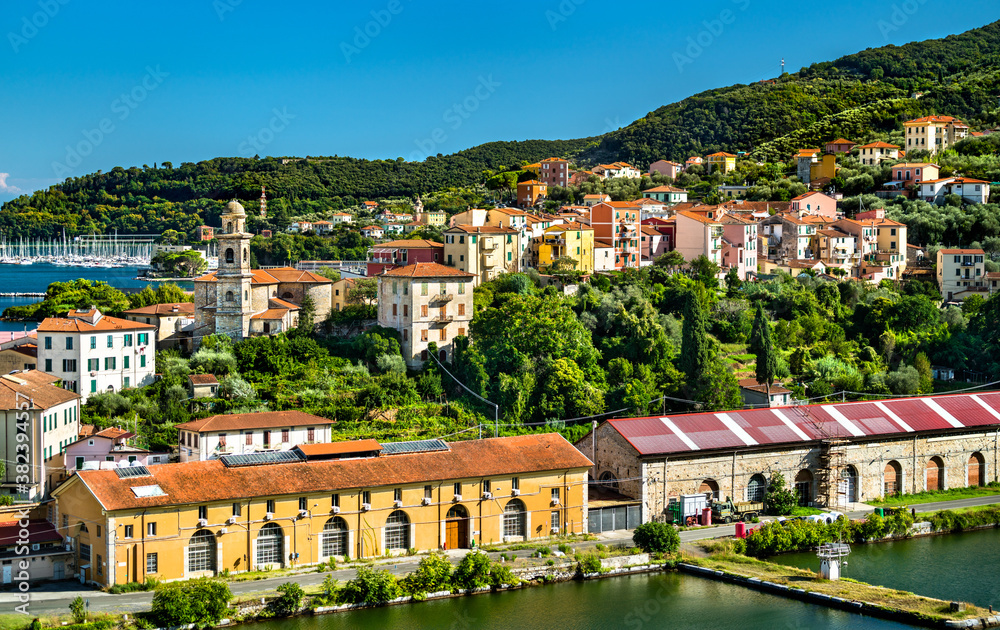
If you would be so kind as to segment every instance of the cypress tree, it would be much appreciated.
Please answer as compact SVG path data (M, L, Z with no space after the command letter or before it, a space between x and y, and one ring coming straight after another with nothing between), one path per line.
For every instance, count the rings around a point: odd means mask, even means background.
M696 292L691 292L688 296L685 306L682 330L682 342L680 362L680 367L687 377L689 390L695 389L706 377L711 360L709 344L706 333L704 315Z
M755 376L758 383L765 383L768 401L770 401L770 387L774 382L777 369L777 360L771 336L771 330L762 306L758 302L754 325L754 330L751 336L751 350L756 356Z

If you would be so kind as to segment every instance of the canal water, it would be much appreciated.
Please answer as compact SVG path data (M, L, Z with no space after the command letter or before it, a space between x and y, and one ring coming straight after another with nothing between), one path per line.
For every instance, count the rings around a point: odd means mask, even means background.
M241 630L383 630L391 629L480 630L514 630L538 628L632 630L669 628L674 629L693 628L719 630L782 630L822 628L839 629L901 629L909 626L770 595L730 584L678 573L660 573L540 586L511 592L448 599L422 603L257 623L244 626Z
M83 278L93 281L103 281L114 287L129 292L141 290L149 283L136 279L140 268L134 266L117 268L95 267L60 266L44 263L38 263L31 265L22 265L0 264L0 293L44 293L51 282L63 282ZM40 301L41 298L27 297L14 298L10 297L0 297L0 313L9 306L21 305ZM13 331L32 330L37 326L34 322L8 322L0 321L0 331ZM178 283L183 288L189 290L193 287L193 283Z
M1000 529L989 529L957 534L923 537L891 542L851 546L852 551L842 575L853 579L946 600L961 600L985 607L989 606L1000 607ZM820 563L813 552L774 556L770 561L817 571Z

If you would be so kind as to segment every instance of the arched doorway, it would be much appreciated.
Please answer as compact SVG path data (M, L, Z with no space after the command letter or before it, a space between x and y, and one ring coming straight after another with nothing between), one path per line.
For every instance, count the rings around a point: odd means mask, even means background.
M460 505L455 505L447 512L445 524L445 539L446 549L468 548L469 544L469 527L468 512L464 506Z
M519 499L510 499L504 509L502 531L504 539L515 538L525 539L527 530L526 519L526 511L525 504Z
M443 363L447 361L447 352L444 348L439 351L439 360Z
M986 466L984 457L981 453L977 452L970 457L968 464L968 469L967 482L968 486L986 486Z
M187 549L187 573L216 572L216 554L217 546L215 534L208 530L203 529L195 532L190 539Z
M885 496L895 495L901 493L902 489L902 467L898 461L892 460L886 464L884 471L883 492Z
M321 557L327 559L336 556L346 556L348 548L348 526L345 520L338 516L330 519L325 523L321 537Z
M401 510L396 510L390 514L386 521L385 532L385 551L405 551L409 549L410 543L410 520L406 513Z
M842 469L840 485L838 491L844 498L847 503L854 503L858 501L858 478L857 471L854 467L849 465Z
M798 506L807 506L813 499L813 474L807 469L802 469L797 474L795 480L795 489L798 499Z
M719 500L720 494L718 482L713 479L707 479L702 481L697 492L700 494L711 494L710 500Z
M767 482L763 475L758 473L752 476L749 481L747 488L747 500L753 502L763 502L766 490Z
M266 565L283 565L284 549L284 540L282 527L274 523L267 523L262 527L257 536L256 545L255 568L259 568Z
M934 456L928 460L925 471L925 486L927 491L939 491L944 489L944 484L945 480L943 460L939 456Z
M618 491L619 487L617 477L610 471L606 471L600 475L600 484L614 491Z

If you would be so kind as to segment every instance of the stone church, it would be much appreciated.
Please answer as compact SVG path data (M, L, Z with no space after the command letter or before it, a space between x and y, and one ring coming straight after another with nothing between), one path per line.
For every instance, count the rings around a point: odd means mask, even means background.
M316 274L288 267L264 270L251 270L249 246L252 235L246 231L247 216L243 206L237 201L230 201L221 217L221 230L215 235L219 242L219 265L216 271L195 279L194 297L196 325L195 336L200 337L216 333L228 335L237 339L254 336L278 334L299 325L299 315L304 296L309 296L315 306L315 322L328 318L332 305L332 281Z

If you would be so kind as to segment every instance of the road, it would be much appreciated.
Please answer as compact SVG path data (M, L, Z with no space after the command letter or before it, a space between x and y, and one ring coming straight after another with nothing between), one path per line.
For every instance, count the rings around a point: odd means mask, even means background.
M153 594L148 592L113 595L98 590L82 588L77 582L64 581L37 585L30 592L30 613L36 615L67 613L71 601L78 595L90 601L90 611L120 613L149 610ZM230 582L230 589L236 597L244 597L272 592L282 583L293 581L304 587L318 586L329 574L342 583L355 577L355 569L342 569L334 571L303 573L246 582ZM1000 503L1000 494L965 499L909 505L920 512L954 509ZM689 529L680 532L681 543L688 543L700 540L735 535L735 524ZM620 531L602 535L602 540L572 544L574 551L591 551L599 544L631 544L631 532ZM419 556L380 561L377 565L399 576L412 572L421 560ZM12 591L0 592L0 614L12 611L16 597ZM445 553L453 563L458 563L468 550L452 550ZM850 518L862 518L872 510L868 508L848 512ZM530 549L505 553L522 558L528 558L534 551ZM495 560L499 560L499 552L488 554Z

